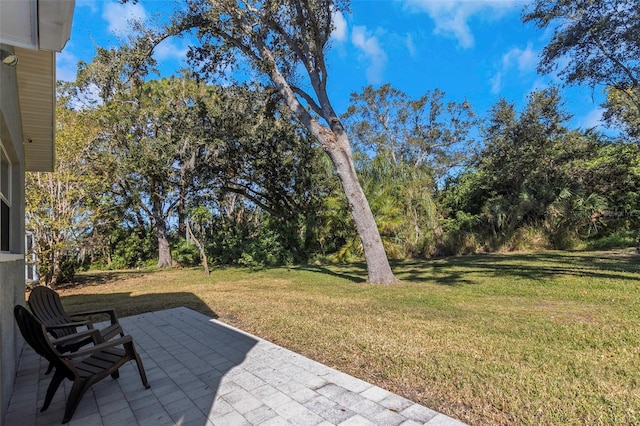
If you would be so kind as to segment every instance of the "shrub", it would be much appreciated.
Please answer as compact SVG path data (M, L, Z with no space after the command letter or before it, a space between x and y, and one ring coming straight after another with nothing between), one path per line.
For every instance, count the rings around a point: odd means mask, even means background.
M110 261L107 266L107 269L121 269L144 266L148 259L156 258L157 254L157 243L154 233L149 229L143 231L138 228L131 229L121 228L117 228L111 235L111 241L112 251Z
M636 233L627 229L622 229L612 234L590 239L586 241L586 250L601 250L618 249L634 247L636 243Z
M180 265L185 266L196 266L200 264L201 260L199 251L195 244L184 239L180 239L177 243L173 244L172 253L172 258L174 262Z
M267 228L261 228L256 230L256 235L245 242L242 248L242 253L237 262L240 266L256 267L273 266L293 263L292 255L287 248L283 246L277 233Z
M525 226L516 230L504 246L504 250L511 251L538 250L548 249L550 247L550 243L546 233L542 228L535 226Z
M454 255L473 254L482 251L483 246L480 239L474 230L479 220L478 215L472 215L462 211L458 211L455 218L446 219L442 221L443 236L442 241L436 252L440 255Z
M58 284L72 281L79 267L79 263L76 256L72 254L64 254L60 263L60 268L57 282Z

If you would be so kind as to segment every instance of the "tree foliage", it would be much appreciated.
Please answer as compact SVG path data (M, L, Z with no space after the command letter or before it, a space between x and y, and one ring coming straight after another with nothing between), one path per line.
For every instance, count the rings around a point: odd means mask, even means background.
M636 117L640 112L640 35L640 3L634 0L534 0L527 8L523 17L524 22L533 22L540 28L552 28L554 32L551 40L544 49L538 70L543 73L552 73L558 70L560 76L569 84L579 84L586 83L592 87L603 85L609 88L609 106L627 104L623 112L614 107L607 112L609 120L621 113L619 120L628 123L629 106L633 109Z
M634 102L635 99L640 99L640 86L638 87L622 90L617 90L614 88L608 88L606 101L603 105L605 109L603 116L609 127L615 129L619 129L629 140L633 141L640 142L640 109Z
M544 50L539 69L543 73L551 73L559 68L560 74L570 84L586 83L592 86L605 85L621 90L639 86L640 66L640 40L637 36L640 32L640 6L636 0L535 0L526 10L523 18L524 22L532 21L541 28L553 27L554 31L552 38ZM565 61L568 56L571 60Z
M348 201L355 226L362 243L370 282L387 284L395 282L372 212L357 177L348 136L330 101L327 90L328 73L325 61L325 54L333 28L333 15L347 10L347 2L336 0L287 1L233 0L210 2L199 0L186 0L186 6L176 13L171 25L162 30L144 29L137 43L137 52L151 52L156 44L167 37L193 31L197 33L198 44L191 47L189 54L191 60L200 66L202 72L210 74L226 70L230 67L246 65L261 78L268 78L279 92L284 103L307 130L320 144L331 159ZM321 125L318 120L323 120L326 125Z
M133 85L123 82L110 84L119 89L96 105L103 128L100 140L93 152L96 170L106 182L115 182L106 198L122 208L122 220L113 222L111 226L128 226L128 237L148 241L146 234L151 230L158 235L157 252L162 265L171 264L169 248L172 239L184 241L187 237L187 225L192 224L190 238L199 242L202 237L214 247L221 236L206 236L226 220L225 210L239 212L245 221L251 216L264 223L266 214L278 219L270 222L284 255L268 259L303 261L308 258L313 243L314 228L306 225L317 212L318 197L322 196L326 169L319 173L317 167L319 148L284 105L278 91L260 84L228 85L224 87L206 83L192 74L186 72L183 77L143 82ZM100 70L110 63L115 67L120 66L113 51L104 51L82 69L81 89L97 87L105 82ZM214 226L197 226L190 214L200 206L213 210ZM239 242L236 249L223 254L226 262L231 261L234 252L240 257L246 246ZM177 214L177 234L171 236L169 225ZM129 254L117 258L133 260ZM114 246L111 251L126 253ZM202 252L200 258L205 261L207 253ZM212 255L221 254L212 248ZM118 77L128 74L112 73Z
M436 182L451 173L453 168L459 166L466 160L472 141L470 135L470 131L475 123L475 116L469 103L465 101L460 103L452 101L444 102L445 93L438 89L428 92L416 99L412 99L405 93L386 84L377 89L367 85L361 93L351 93L351 104L344 116L349 131L357 147L363 151L385 156L394 165L402 164L415 168L423 167L430 170Z
M521 113L517 112L514 105L502 100L494 105L484 131L485 146L479 153L473 168L457 178L455 185L449 188L447 204L451 214L461 211L476 218L474 229L489 237L486 243L492 250L509 244L523 228L537 228L545 233L549 244L557 248L564 248L571 245L576 239L603 226L600 219L607 206L607 199L596 187L585 181L585 165L596 153L597 141L577 131L570 130L566 125L569 115L564 111L558 89L552 88L531 94L527 106Z
M554 34L549 44L545 47L539 70L545 73L551 72L563 64L560 74L568 84L586 83L593 87L604 84L607 88L607 100L603 105L606 109L604 116L606 122L610 125L619 125L629 138L638 140L638 135L640 112L640 36L640 4L635 0L535 0L523 16L525 22L533 21L542 29L554 24ZM640 232L636 246L640 253Z
M87 152L98 135L99 129L96 125L94 115L90 112L80 112L72 110L61 98L56 111L57 118L55 164L55 172L30 172L25 175L25 209L26 229L34 234L34 247L38 262L38 269L41 283L52 287L73 277L78 263L78 257L83 249L82 237L91 230L94 220L100 212L92 201L95 194L101 192L102 183L92 172L92 164L87 161Z
M468 160L472 142L470 134L476 119L467 101L459 103L444 100L445 94L439 90L428 91L418 99L412 99L405 93L386 84L377 89L370 86L364 88L362 92L351 94L351 104L344 116L348 131L352 136L359 154L357 166L361 173L364 188L375 215L387 252L395 258L432 255L439 253L442 234L439 223L440 215L435 201L438 183Z
M496 103L481 124L467 102L449 102L438 88L414 99L389 84L352 94L348 112L338 118L326 93L328 73L323 59L329 44L334 13L346 11L347 2L290 0L284 1L225 0L218 2L186 0L165 29L136 26L140 37L131 45L99 50L94 62L80 64L78 84L67 85L60 95L56 174L27 174L27 227L34 232L43 280L54 286L77 260L113 268L144 266L157 257L158 265L227 264L258 266L306 262L314 259L367 260L370 282L394 282L386 255L397 258L537 247L569 248L599 236L616 236L640 226L640 144L624 142L639 139L637 40L630 33L638 24L627 16L614 16L611 9L637 16L636 3L617 1L533 2L524 19L556 30L539 67L544 72L558 71L568 84L607 85L605 118L611 127L623 130L622 139L571 128L558 88L531 93L527 105L520 111L503 99ZM194 70L172 78L152 79L154 48L162 39L187 32L197 35L189 54ZM214 83L221 74L225 85Z
M169 241L168 221L184 200L185 194L194 190L193 170L197 165L204 142L202 138L203 129L199 127L203 92L208 98L211 94L193 79L184 78L178 79L173 78L146 82L130 90L118 92L99 107L102 130L99 140L93 151L97 173L108 182L113 182L110 197L127 206L131 221L143 229L149 224L157 236L158 267L171 266L172 262Z
M253 233L270 229L271 234L269 238L277 240L279 254L270 259L255 253L250 256L254 259L264 259L271 265L275 258L284 263L287 259L298 262L307 260L315 246L314 227L309 225L320 212L321 197L327 192L326 187L330 174L321 164L321 151L305 130L299 127L289 111L279 100L279 93L271 88L251 87L245 85L228 87L220 91L220 105L225 106L207 114L207 119L216 122L209 135L205 163L198 169L199 177L205 183L207 200L201 198L190 201L192 205L210 204L216 223L210 225L210 230L216 229L222 234L235 233L234 229L224 229L227 225L231 228L244 229L249 233L242 236L255 241L261 238ZM226 254L219 250L219 255L229 258L229 253L240 252L246 248L240 240L230 235L222 242L223 237L219 235L213 238L214 246L225 246L236 240L235 248ZM257 227L244 228L243 222L255 222Z

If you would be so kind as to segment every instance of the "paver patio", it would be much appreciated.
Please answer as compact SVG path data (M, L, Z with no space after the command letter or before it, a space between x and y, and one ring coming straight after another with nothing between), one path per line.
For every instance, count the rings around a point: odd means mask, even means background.
M221 425L405 425L454 426L462 423L404 398L186 308L174 308L120 319L122 326L133 337L144 364L152 388L144 390L133 362L123 366L119 380L107 378L93 386L84 396L69 425L87 426L96 425ZM39 412L50 378L44 375L48 363L25 344L12 397L4 426L48 425L61 423L70 382L63 383L48 410L43 413Z

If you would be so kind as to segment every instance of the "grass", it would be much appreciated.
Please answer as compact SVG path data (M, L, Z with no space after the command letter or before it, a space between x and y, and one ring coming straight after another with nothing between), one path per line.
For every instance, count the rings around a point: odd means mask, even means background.
M190 307L418 402L469 424L640 424L640 257L628 252L543 252L539 253L470 256L396 263L393 268L403 283L389 287L365 284L365 265L309 266L255 270L232 268L216 270L208 277L195 269L141 272L131 271L82 274L77 284L61 290L64 304L71 311L114 305L121 316L178 306Z

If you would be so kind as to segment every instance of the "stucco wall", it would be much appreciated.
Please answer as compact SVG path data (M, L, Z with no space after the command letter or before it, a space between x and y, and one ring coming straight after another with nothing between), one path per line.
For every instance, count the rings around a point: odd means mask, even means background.
M2 404L0 410L0 424L3 423L7 408L12 394L19 356L23 344L23 340L18 331L13 317L13 307L17 304L24 304L24 260L8 261L0 262L0 355L1 359L0 378L0 400Z
M19 111L16 72L15 68L0 64L0 134L0 139L12 165L10 202L11 201L9 253L0 253L0 424L3 423L12 393L19 356L22 346L22 340L13 318L13 309L16 304L24 304L24 175L24 161L22 128ZM10 51L10 46L0 46Z

